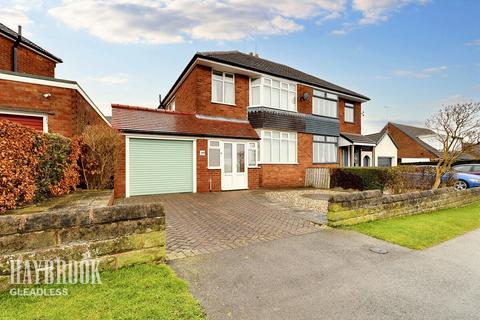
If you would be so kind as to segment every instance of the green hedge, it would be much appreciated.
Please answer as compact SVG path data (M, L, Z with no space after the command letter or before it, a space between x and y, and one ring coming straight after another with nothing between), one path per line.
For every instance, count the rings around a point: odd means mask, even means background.
M331 169L331 188L337 188L362 190L374 190L378 189L383 190L385 186L387 178L386 170L383 168L339 168Z

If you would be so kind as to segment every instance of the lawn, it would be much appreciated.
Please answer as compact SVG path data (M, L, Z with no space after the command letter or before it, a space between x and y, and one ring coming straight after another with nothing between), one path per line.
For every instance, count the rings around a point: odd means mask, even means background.
M11 296L8 291L0 294L0 319L7 319L204 319L202 308L189 292L187 283L177 277L168 266L148 264L125 268L115 271L108 271L101 273L102 284L94 285L68 285L69 296L45 297L19 297ZM41 288L59 288L54 286L44 286Z
M425 214L381 220L356 225L345 227L347 229L357 231L373 237L414 249L423 249L437 244L466 233L475 229L480 228L480 202L460 208L448 209Z

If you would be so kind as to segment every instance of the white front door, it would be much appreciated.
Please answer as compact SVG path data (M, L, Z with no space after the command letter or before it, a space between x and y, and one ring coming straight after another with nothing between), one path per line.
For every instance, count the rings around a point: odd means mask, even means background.
M229 190L248 189L248 173L246 155L246 143L230 142L223 142L222 181L222 190Z

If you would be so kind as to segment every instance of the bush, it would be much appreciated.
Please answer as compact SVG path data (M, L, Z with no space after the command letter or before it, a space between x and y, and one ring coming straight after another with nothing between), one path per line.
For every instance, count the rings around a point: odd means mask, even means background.
M86 127L81 137L82 141L81 162L82 175L87 189L100 189L113 188L113 181L114 169L120 153L121 147L121 142L119 134L115 129L101 125L95 125Z
M34 201L39 201L48 197L65 194L75 189L79 181L78 162L80 147L78 139L71 140L62 136L54 134L44 134L33 129L8 121L0 120L0 213Z
M398 166L394 167L388 168L386 174L386 182L385 189L394 194L403 193L418 190L430 190L435 180L435 169L430 166Z
M34 130L6 120L0 120L0 212L14 208L19 205L33 201L35 196L36 188L35 178L39 159L38 155L42 154L45 148L42 134Z
M386 170L383 168L336 168L331 170L331 187L334 188L339 187L345 189L370 190L378 189L383 190L385 186L386 178Z
M38 166L38 174L36 180L37 190L35 200L39 201L52 196L57 196L69 193L75 189L79 182L78 160L80 152L80 148L78 139L72 140L57 134L45 134L44 138L45 144L45 152L40 156L40 160Z

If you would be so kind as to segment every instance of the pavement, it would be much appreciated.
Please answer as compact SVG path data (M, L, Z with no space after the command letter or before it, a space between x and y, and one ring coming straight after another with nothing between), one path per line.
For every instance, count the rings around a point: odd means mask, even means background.
M287 237L272 241L256 243L248 246L168 262L179 275L190 282L190 289L205 308L208 319L480 319L480 229L423 251L415 251L387 243L355 232L332 229L324 229L313 233ZM389 250L387 254L378 254L369 250L373 247Z

